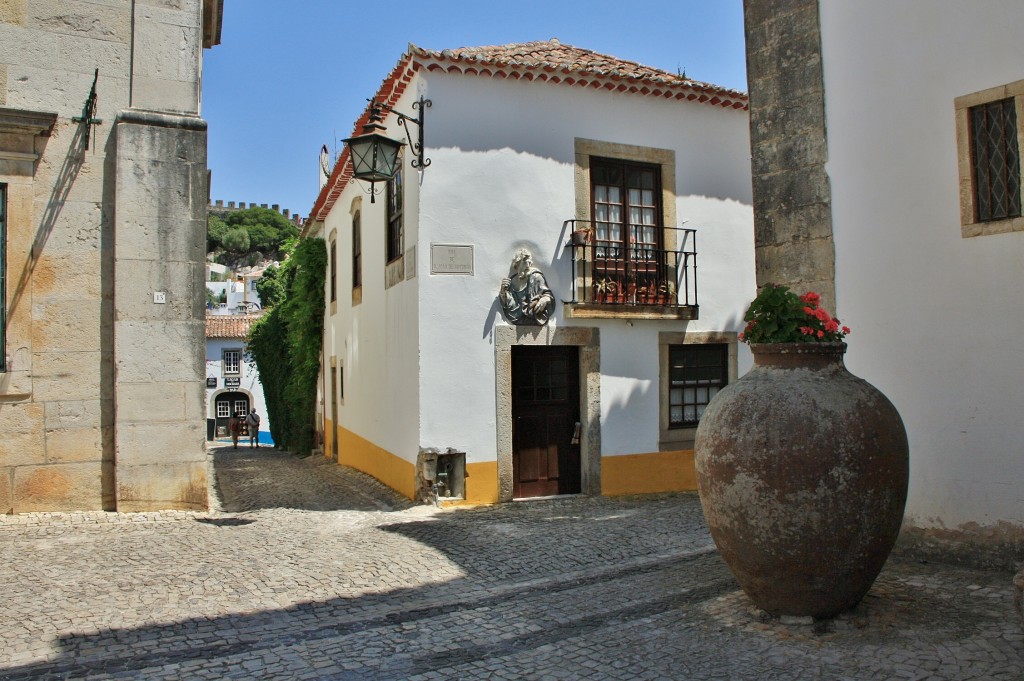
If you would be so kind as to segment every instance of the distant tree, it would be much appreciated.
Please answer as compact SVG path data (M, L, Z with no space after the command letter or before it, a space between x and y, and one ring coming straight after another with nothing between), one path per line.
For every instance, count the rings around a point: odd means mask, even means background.
M280 256L275 259L284 259L279 255L285 243L296 238L299 232L295 224L273 209L258 207L253 207L210 216L208 220L208 252L224 250L238 254L248 254L252 252L258 252L267 257ZM228 235L239 228L247 233L248 243L243 251L235 248L240 242L233 236L229 246Z
M281 267L274 265L270 265L264 271L262 276L256 280L256 290L263 308L268 309L277 305L283 299L285 291L285 286L281 272Z
M224 249L231 253L238 254L243 254L248 252L251 244L248 232L243 228L236 227L228 231L225 235L222 242Z
M219 249L223 249L223 237L231 230L225 222L215 215L210 214L208 218L207 251L208 253Z

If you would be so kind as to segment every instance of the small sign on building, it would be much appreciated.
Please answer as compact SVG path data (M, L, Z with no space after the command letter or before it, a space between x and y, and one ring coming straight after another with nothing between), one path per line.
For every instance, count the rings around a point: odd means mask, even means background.
M219 380L215 377L207 377L206 382L206 388L216 388Z
M240 387L240 377L225 377L224 384L225 382L225 387Z
M431 244L431 274L449 274L474 275L474 250L472 245L447 244Z

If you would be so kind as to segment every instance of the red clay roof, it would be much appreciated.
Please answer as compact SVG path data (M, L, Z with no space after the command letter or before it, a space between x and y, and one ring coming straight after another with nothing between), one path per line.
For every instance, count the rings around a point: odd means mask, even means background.
M225 338L234 339L247 337L250 328L253 322L258 319L261 315L206 315L206 338Z
M541 72L534 78L559 83L577 79L566 79L567 75L603 77L689 88L718 94L724 105L737 108L745 108L747 98L744 93L705 83L649 66L561 43L557 38L546 41L539 41L492 46L466 47L438 52L411 46L411 50L426 59L436 60L439 64L463 63L462 73L480 70L474 66L505 66ZM485 75L515 77L508 73L502 74L492 70L489 74L479 73ZM651 90L642 94L653 94ZM725 99L732 100L725 105Z
M434 51L412 45L385 79L373 99L390 107L395 105L416 72L422 69L466 75L540 81L567 86L585 87L708 104L725 108L748 110L748 98L745 93L694 80L672 73L562 43L556 39L545 41ZM352 177L347 145L337 160L325 186L321 189L307 220L307 227L312 229L313 223L324 219ZM369 120L369 105L353 127L353 135L358 134Z

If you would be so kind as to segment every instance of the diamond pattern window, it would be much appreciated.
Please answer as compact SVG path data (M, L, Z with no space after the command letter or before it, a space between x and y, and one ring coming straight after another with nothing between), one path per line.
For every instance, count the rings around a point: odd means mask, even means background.
M975 217L977 222L988 222L1021 216L1020 148L1017 131L1017 119L1014 98L1007 98L969 108L970 141Z

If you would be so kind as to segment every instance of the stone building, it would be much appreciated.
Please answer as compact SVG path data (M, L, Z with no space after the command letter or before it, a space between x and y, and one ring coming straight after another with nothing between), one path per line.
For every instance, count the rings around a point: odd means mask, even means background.
M203 380L205 227L207 202L206 123L199 115L202 50L219 43L223 0L142 0L114 2L15 0L0 3L0 275L3 286L0 312L0 512L95 509L126 511L207 508Z
M334 166L305 225L305 235L324 237L328 251L322 403L325 455L369 473L409 497L438 497L481 504L557 494L619 494L695 489L692 434L709 396L751 364L748 352L736 344L740 318L754 290L748 123L746 94L553 41L439 51L411 47L375 94L388 136L406 142L398 176L374 187L353 178L348 148ZM544 303L526 310L520 298L528 285ZM354 127L357 135L370 120L372 105Z
M847 366L885 392L902 414L909 436L911 481L901 541L954 553L968 560L1003 564L1024 558L1024 464L1020 440L1020 405L1024 403L1021 338L1024 314L1024 226L1020 158L1024 135L1024 4L1014 0L973 3L956 0L860 0L745 0L758 284L773 282L822 292L853 331L848 340Z

